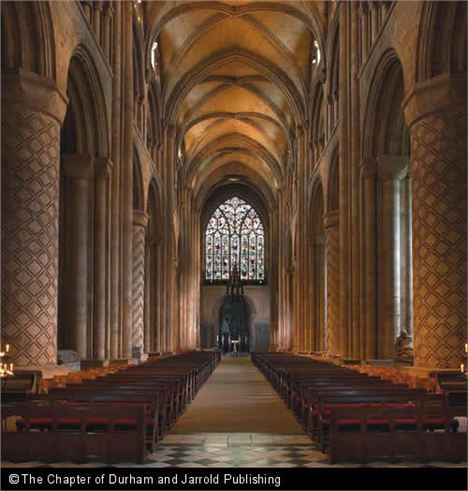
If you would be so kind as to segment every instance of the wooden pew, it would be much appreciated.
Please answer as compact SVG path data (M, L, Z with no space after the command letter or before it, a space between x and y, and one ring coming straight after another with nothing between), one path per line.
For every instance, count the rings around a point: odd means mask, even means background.
M63 407L72 407L77 404L92 404L95 406L103 405L115 408L121 407L136 406L143 409L145 416L145 440L148 451L154 451L154 446L164 435L168 431L169 425L164 406L161 404L157 393L152 393L133 390L107 391L99 389L95 390L91 389L67 389L62 393L58 392L48 395L47 400L55 403Z
M332 452L334 461L375 459L377 455L390 459L395 458L392 448L411 459L434 460L466 460L466 434L457 432L457 424L449 407L448 398L441 397L422 389L415 389L402 384L380 378L381 373L372 371L373 375L319 360L283 354L256 354L252 357L254 363L270 381L275 389L293 411L298 419L321 445L323 450ZM452 408L458 407L452 400ZM423 443L415 446L415 440ZM377 449L373 455L371 448ZM405 377L397 379L404 381ZM360 448L357 454L356 446ZM359 418L353 417L362 414Z
M321 446L322 451L328 451L330 429L332 424L330 419L331 411L336 409L343 410L348 409L352 410L359 409L384 407L385 408L407 408L420 407L424 406L425 400L425 394L421 392L416 392L410 389L394 390L388 388L376 389L357 388L337 390L325 390L317 394L317 408L314 412L311 420L310 429L313 435ZM379 426L378 421L375 426Z
M40 373L35 371L21 371L10 377L1 378L1 394L3 403L12 402L18 402L26 400L29 395L38 391L38 386L40 382Z
M157 440L161 438L210 375L219 361L219 354L206 352L200 353L193 352L126 368L106 376L81 379L60 389L51 389L48 393L36 396L26 404L6 407L4 423L6 429L8 416L15 416L18 422L16 431L8 431L8 441L11 449L8 455L11 460L33 460L52 461L65 459L79 462L93 459L108 462L131 461L143 462L147 450L152 451ZM75 447L73 452L57 455L57 445ZM36 455L42 435L45 439L40 457Z
M338 408L332 409L330 419L330 453L331 463L349 461L361 463L378 460L407 460L423 462L438 461L446 461L453 462L466 461L467 456L466 447L466 433L453 432L450 425L450 419L445 411L441 409L437 411L423 407L372 407L368 406L357 408ZM441 429L432 429L428 421L437 421Z
M91 460L108 463L125 462L144 463L146 458L144 427L144 412L142 406L122 406L83 404L72 406L54 405L42 405L28 403L21 405L6 407L2 409L2 422L8 418L17 418L20 428L16 431L6 431L6 424L2 423L2 459L9 461L78 462L87 462ZM105 428L102 432L95 429L96 423L104 424ZM35 424L39 421L48 426L39 430ZM124 423L132 420L132 424Z

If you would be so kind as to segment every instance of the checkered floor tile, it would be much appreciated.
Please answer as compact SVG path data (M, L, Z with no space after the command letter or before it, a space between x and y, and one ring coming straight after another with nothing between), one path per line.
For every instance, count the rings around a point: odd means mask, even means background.
M356 463L330 464L329 456L318 450L312 440L304 435L283 435L250 433L201 433L199 434L171 434L158 444L155 451L148 456L147 462L143 465L128 463L115 464L114 467L203 468L293 468L302 467L306 468L333 467L465 467L466 463L453 464L440 462L435 462L424 465L412 462L403 462L396 464L385 462L374 462L362 465ZM72 467L100 467L106 464L97 462L82 464L67 462L60 462L48 464L37 462L12 463L3 461L1 467L45 467L49 468Z
M165 444L158 447L154 453L150 454L147 465L157 467L302 467L313 463L320 464L326 463L327 457L323 454L313 449L302 446L225 446L209 446L169 445Z

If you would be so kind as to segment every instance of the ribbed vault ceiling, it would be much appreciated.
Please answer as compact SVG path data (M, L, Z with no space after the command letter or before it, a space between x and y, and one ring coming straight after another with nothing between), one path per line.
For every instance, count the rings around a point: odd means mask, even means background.
M157 39L160 52L160 63L164 117L177 128L177 143L183 155L186 185L200 187L212 171L222 178L224 166L228 170L237 169L244 179L255 177L272 188L282 187L285 166L293 149L295 131L307 116L312 65L311 60L315 40L318 44L323 36L325 2L260 2L227 1L221 2L148 2L144 8L151 42Z

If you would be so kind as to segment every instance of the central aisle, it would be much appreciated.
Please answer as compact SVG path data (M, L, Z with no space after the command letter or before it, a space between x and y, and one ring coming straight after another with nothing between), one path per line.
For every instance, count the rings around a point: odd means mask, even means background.
M282 434L293 435L304 435L303 431L291 413L274 391L269 383L261 373L252 363L249 356L241 356L237 357L225 356L214 372L190 405L185 413L176 424L170 433L175 434L208 433L233 433L237 432Z

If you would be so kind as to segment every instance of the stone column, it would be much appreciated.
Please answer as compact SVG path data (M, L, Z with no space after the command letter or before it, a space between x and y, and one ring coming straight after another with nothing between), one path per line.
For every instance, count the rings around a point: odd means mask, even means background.
M165 333L163 328L164 324L164 298L163 294L165 287L164 277L162 273L163 269L163 259L164 255L163 250L164 246L161 240L154 245L155 250L153 255L155 264L154 272L156 285L154 298L156 298L155 305L156 311L154 317L155 321L152 336L153 340L154 350L160 352L164 351L165 339Z
M158 298L155 298L154 291L150 282L154 281L152 278L151 270L153 261L152 248L155 247L151 242L151 238L147 237L145 241L145 258L144 265L145 269L144 306L144 351L147 353L151 351L159 351L159 347L154 345L153 338L158 335L154 332L155 320L154 309L157 309ZM159 315L159 310L156 310L156 315ZM154 303L152 309L152 303Z
M365 61L367 56L368 50L368 23L367 19L368 13L368 7L364 2L360 2L359 6L360 24L360 29L361 35L360 39L361 43L360 48L361 48L360 53L360 61L362 65Z
M413 338L413 288L412 255L412 213L412 182L410 174L408 173L404 180L404 192L405 222L405 228L404 232L406 241L403 245L403 250L405 266L404 277L404 286L403 284L402 289L404 300L404 308L402 312L402 322L404 325L408 334Z
M89 260L89 226L90 180L93 176L92 156L75 154L76 155L64 155L63 160L63 165L68 184L68 194L66 206L70 207L66 225L67 245L70 248L67 255L67 263L65 267L68 274L66 280L68 284L66 291L67 317L69 324L67 328L73 347L79 354L82 359L90 358L89 347L88 325L90 320L88 314Z
M377 37L379 28L378 21L378 7L377 2L370 2L371 14L371 47L376 41Z
M113 9L112 4L107 4L104 8L103 14L104 16L103 21L104 19L103 26L103 33L102 37L103 43L102 47L106 57L106 59L110 61L111 49L111 29L110 31L111 24L111 20L113 13Z
M2 341L11 345L10 357L17 366L34 366L55 365L57 354L57 306L58 250L59 170L60 136L60 125L66 110L65 100L52 83L42 80L39 76L22 70L8 72L4 69L2 76L2 174L1 182L2 200L1 258L2 296Z
M365 325L364 330L363 357L367 360L376 358L376 279L377 275L375 258L376 253L376 162L372 159L364 159L361 164L361 180L364 208L363 241L365 250L364 255L365 261L363 265L364 269L363 275L364 291L364 317Z
M315 240L315 278L316 284L315 288L316 298L316 338L315 349L321 351L327 350L328 337L326 329L326 292L325 288L326 276L325 266L326 244L325 236L317 236Z
M337 209L324 214L324 225L327 243L327 325L328 343L327 350L332 353L339 353L339 288L340 284L339 257L339 213Z
M404 102L406 118L411 128L411 140L413 207L414 348L416 366L437 368L458 367L461 362L466 363L464 348L466 337L467 306L466 301L467 217L466 210L466 77L459 80L442 76L417 85Z
M133 265L132 288L133 301L132 320L133 324L132 335L132 357L140 358L144 350L144 315L145 293L145 244L146 230L148 223L148 216L144 211L134 210L133 215Z
M120 284L121 278L119 273L120 267L120 246L121 240L120 236L121 224L121 187L122 153L121 144L112 144L111 149L111 158L115 164L112 170L110 181L110 265L109 319L110 327L108 344L109 348L109 358L116 360L119 356L119 344L120 338L119 327L121 323L121 305ZM113 96L111 124L112 142L120 142L122 138L122 77L123 73L122 64L123 37L122 28L122 2L115 2L112 6L114 13L111 28L111 62L114 74L112 92Z
M122 228L121 237L121 297L122 305L121 328L121 345L120 356L125 359L131 358L132 336L132 312L133 308L132 285L132 277L133 253L132 249L133 237L133 119L134 111L133 62L133 8L132 3L122 3L122 14L124 42L122 52L124 68L123 90L122 103L123 128L122 135L123 139L121 175L121 211Z
M93 351L94 359L103 360L106 358L106 333L110 334L106 311L107 298L106 289L108 284L107 271L108 245L108 222L107 209L109 201L108 198L108 186L109 178L112 168L112 160L102 158L95 160L95 170L96 174L95 187L95 291L94 322Z
M401 298L400 275L400 180L404 175L407 165L407 157L386 155L378 158L379 201L378 206L379 214L377 267L378 273L378 296L377 301L378 305L377 322L377 354L380 359L393 359L395 339L399 335L401 324Z
M100 3L101 2L93 2L93 18L92 23L95 36L99 43L100 40L101 30L101 17L102 7Z
M351 57L349 42L350 32L349 14L352 2L340 2L338 6L339 10L339 56L340 62L339 95L339 188L340 218L339 222L340 258L340 273L341 277L340 286L340 334L339 338L340 346L340 354L346 357L350 355L351 347L350 339L351 331L351 274L350 249L351 239L349 225L351 221L350 216L351 190L352 176L350 170L351 166L350 135L349 125L351 96L349 92L350 86L349 76Z

